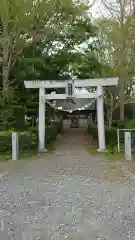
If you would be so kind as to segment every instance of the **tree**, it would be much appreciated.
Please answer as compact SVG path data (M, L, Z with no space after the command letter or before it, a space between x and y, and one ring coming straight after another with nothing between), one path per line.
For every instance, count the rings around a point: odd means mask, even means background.
M71 1L61 1L59 8L54 10L53 6L48 7L48 11L50 11L50 15L47 15L46 11L43 12L48 16L40 22L37 21L36 17L33 17L31 21L31 27L27 28L25 32L20 32L23 34L18 36L13 53L11 59L13 64L9 64L8 81L8 90L6 96L6 100L3 104L5 110L5 102L9 109L16 109L17 107L25 109L25 115L26 113L30 116L37 116L38 100L38 95L37 91L30 91L25 89L24 84L24 80L29 79L62 79L66 79L70 77L70 70L72 63L77 55L75 51L76 47L81 45L83 43L88 41L89 37L95 35L95 27L91 24L91 20L85 10L89 7L83 4L78 3L73 5ZM12 86L12 90L14 90L15 94L9 104L10 86ZM50 26L47 22L47 17L50 22L50 16L54 18L54 14L56 19L52 19L53 24ZM2 119L5 119L9 123L9 118L3 116ZM2 71L3 61L1 64L1 72L3 75ZM12 34L12 29L10 29L10 34ZM1 43L1 50L3 45ZM5 114L7 117L7 110ZM68 14L66 13L68 8ZM23 119L22 115L20 119Z
M42 79L44 74L45 70L50 69L48 72L51 74L51 70L49 64L45 65L48 57L54 53L58 52L62 43L67 48L75 43L76 39L79 43L80 35L73 28L76 22L82 26L89 15L84 11L88 9L88 5L78 1L75 3L71 0L54 0L44 1L36 0L38 1L30 0L2 0L0 3L0 55L1 59L0 62L1 78L2 82L1 86L2 94L1 103L4 111L2 111L4 114L5 105L10 105L7 109L11 109L11 104L13 107L14 102L14 98L16 98L16 92L20 98L20 91L22 87L22 83L15 73L15 69L19 66L19 67L22 72L18 73L22 78L27 77L31 78L34 77ZM2 119L6 119L7 113L6 112ZM20 68L21 63L24 68ZM17 103L21 100L16 99ZM47 53L47 57L43 57ZM82 36L81 40L85 38ZM72 25L72 31L70 30ZM36 70L38 65L38 71Z
M10 84L9 81L9 75L11 70L19 56L21 56L25 46L34 40L37 43L42 41L42 39L46 39L47 35L55 36L56 40L57 36L63 28L63 27L68 28L71 21L85 9L86 9L86 5L78 3L74 5L72 0L56 0L44 1L36 0L38 1L30 0L1 0L0 7L0 32L1 44L2 63L2 83L3 81L2 91L3 101L5 102L8 98L9 93L8 92Z
M119 83L118 96L117 98L120 105L120 120L123 121L124 119L124 104L126 100L130 97L130 93L132 89L132 85L133 81L132 82L134 71L134 59L135 55L134 48L134 40L131 35L134 35L134 22L135 24L134 18L130 9L130 5L131 1L123 0L118 1L114 0L112 5L108 3L110 2L104 1L103 2L105 6L109 12L110 16L109 18L104 18L98 21L98 25L100 28L100 40L102 51L102 57L104 56L105 60L114 68L115 75L119 77Z

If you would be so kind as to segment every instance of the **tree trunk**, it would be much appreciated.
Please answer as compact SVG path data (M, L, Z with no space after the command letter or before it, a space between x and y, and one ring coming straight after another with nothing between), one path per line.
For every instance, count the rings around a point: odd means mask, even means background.
M120 121L124 121L124 79L120 79Z
M107 119L108 127L111 128L112 124L112 109L111 108L107 108Z
M110 113L108 117L108 123L110 129L112 125L112 111L110 111Z
M125 49L126 49L127 32L127 30L124 25L125 10L126 6L126 2L122 0L119 0L120 8L120 22L121 34L122 38L121 39L120 54L120 77L119 81L120 91L120 121L124 121L124 105L125 95L124 97L125 92L125 88L127 72L126 69L127 65Z
M7 99L8 99L8 94L9 80L9 71L7 66L3 65L3 89L2 93L3 99L3 104L5 104Z
M10 36L8 34L7 27L5 24L4 28L4 32L3 30L4 35L3 46L3 87L2 94L3 100L3 104L5 104L6 100L7 98L8 100L8 95L9 79L9 72L11 60L10 49L9 51L10 47Z

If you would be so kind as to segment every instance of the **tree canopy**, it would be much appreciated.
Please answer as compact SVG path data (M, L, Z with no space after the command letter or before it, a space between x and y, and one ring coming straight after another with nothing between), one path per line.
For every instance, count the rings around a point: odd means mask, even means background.
M89 11L91 7L89 1L57 0L42 1L40 0L35 1L31 0L1 0L0 5L0 76L1 82L0 86L1 92L1 102L0 106L2 110L0 115L4 126L16 120L9 120L14 118L15 112L22 112L23 118L26 115L33 117L37 116L38 102L38 97L37 90L30 91L25 89L24 84L24 80L31 80L36 79L41 80L68 79L74 77L82 79L88 78L107 77L119 76L119 89L110 88L109 92L105 90L107 99L111 99L111 112L120 104L120 116L122 120L124 116L124 101L129 97L133 85L134 69L134 36L134 16L126 11L126 5L119 4L119 13L110 16L112 18L103 17L93 22ZM113 9L107 8L111 11Z

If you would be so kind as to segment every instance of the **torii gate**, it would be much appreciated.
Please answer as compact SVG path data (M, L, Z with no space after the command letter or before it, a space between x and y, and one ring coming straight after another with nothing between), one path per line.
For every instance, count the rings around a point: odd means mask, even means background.
M106 150L105 139L104 118L104 112L103 91L103 87L106 86L113 86L117 85L118 81L118 78L104 78L102 79L96 79L76 80L72 80L58 81L54 80L50 81L40 81L36 80L32 81L24 81L25 87L28 88L39 88L39 122L38 120L39 128L38 126L39 133L38 131L39 139L39 152L44 152L45 150L45 99L52 100L71 98L73 97L76 98L85 98L90 99L97 98L97 109L98 131L98 135L99 147L98 151L102 152ZM74 90L76 89L74 88L84 88L86 87L97 87L96 93L86 93L83 95L75 94ZM65 94L58 94L54 93L50 94L45 94L45 89L49 89L50 88L56 89L61 88L65 88Z

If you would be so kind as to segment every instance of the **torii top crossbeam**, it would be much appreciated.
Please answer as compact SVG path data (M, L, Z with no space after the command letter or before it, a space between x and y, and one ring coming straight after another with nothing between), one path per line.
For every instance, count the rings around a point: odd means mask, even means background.
M118 81L118 78L100 78L98 79L94 79L74 80L60 80L62 81L54 80L46 80L42 81L37 80L29 81L24 81L26 89L27 88L65 88L67 85L67 83L72 81L74 82L74 86L79 88L80 87L88 87L105 86L110 86L117 85Z
M110 86L117 85L118 81L118 78L104 78L102 79L93 79L75 80L60 80L62 81L56 80L50 80L52 81L46 80L42 81L44 80L39 81L39 80L28 81L24 81L24 83L26 88L42 88L46 89L53 88L51 89L65 88L66 91L65 94L56 94L55 92L50 94L46 94L45 97L45 98L49 100L54 99L65 99L69 97L69 95L73 97L78 98L89 99L94 98L97 96L96 93L89 93L89 92L82 95L83 94L79 94L75 93L75 88L82 88L104 86ZM69 94L68 87L71 83L72 85L72 94Z

